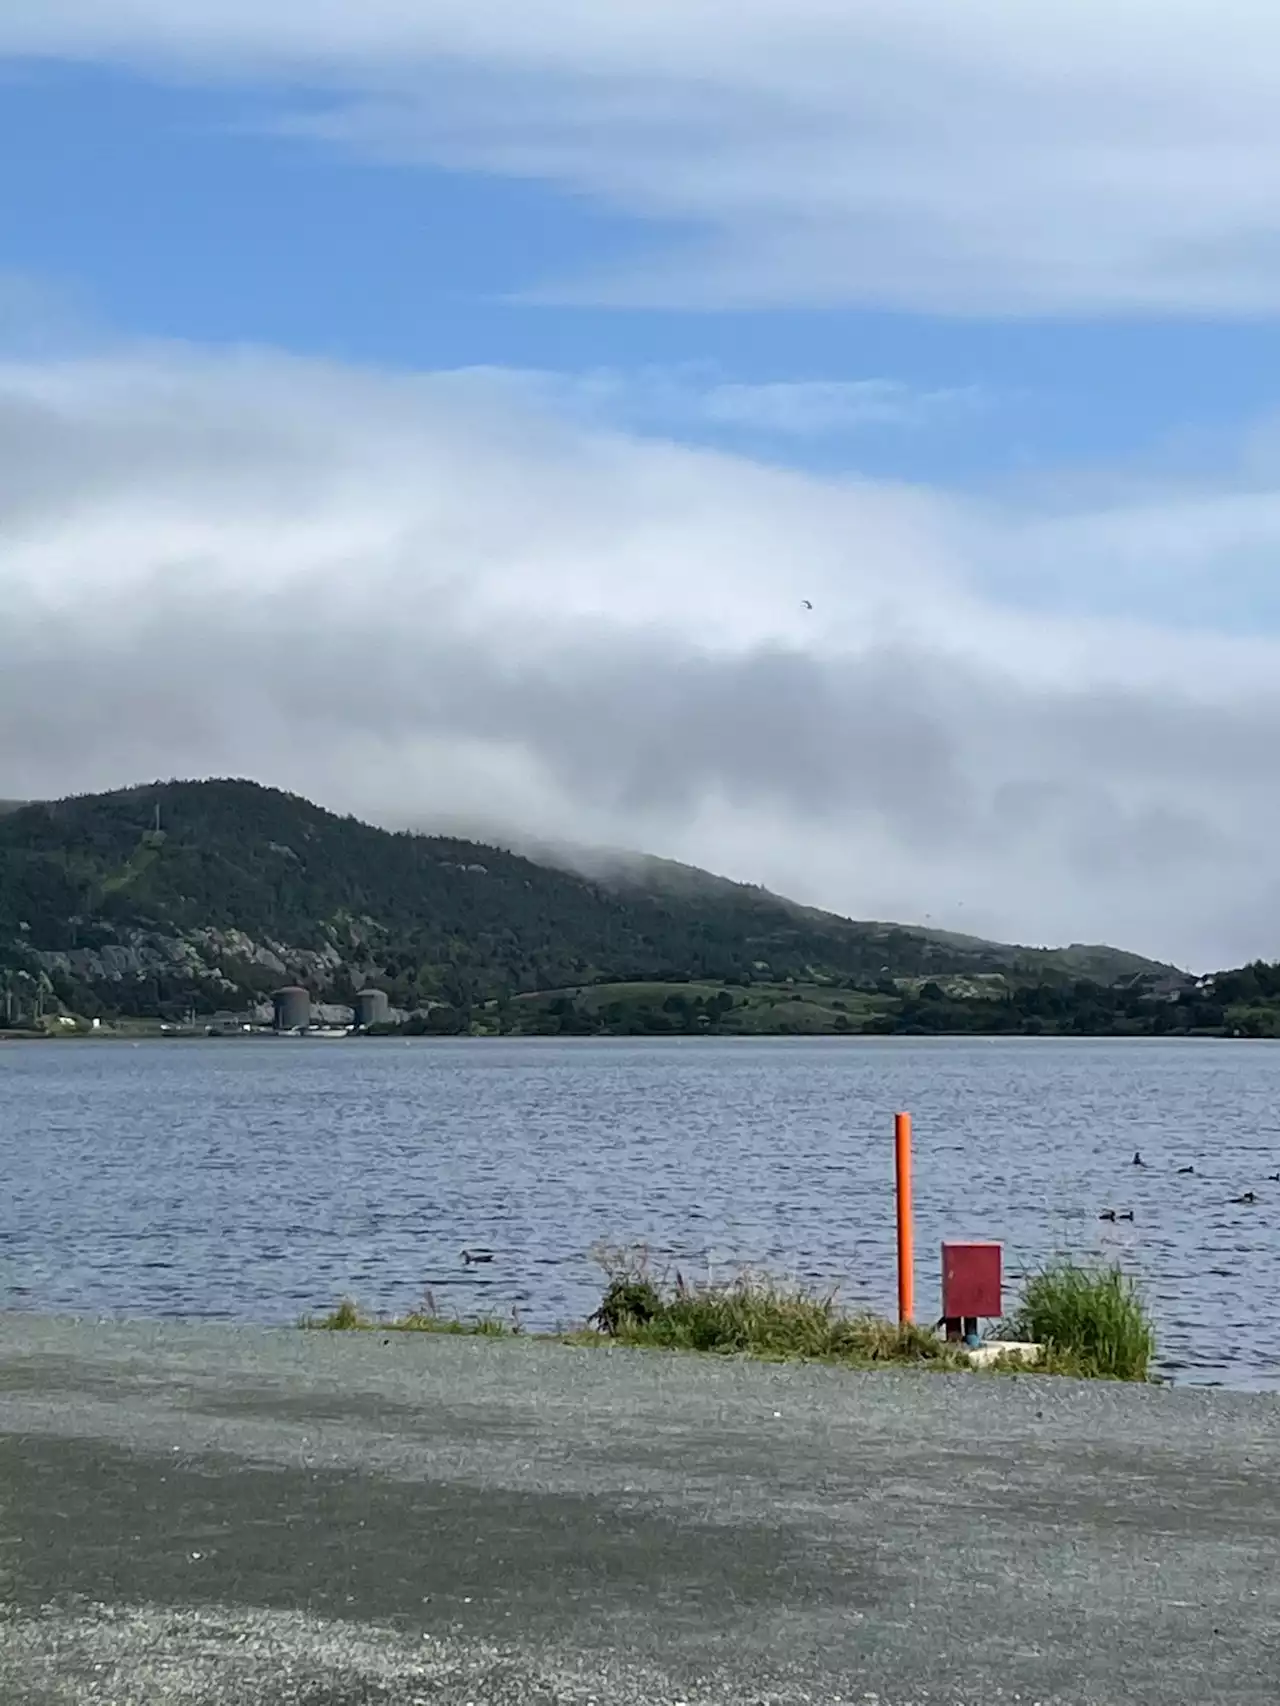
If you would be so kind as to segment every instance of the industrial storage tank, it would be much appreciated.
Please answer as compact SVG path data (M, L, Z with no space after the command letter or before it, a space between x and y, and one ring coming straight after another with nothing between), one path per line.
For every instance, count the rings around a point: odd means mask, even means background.
M279 1031L289 1031L308 1028L311 1021L311 1000L308 991L300 987L287 987L276 991L273 997L275 1017L275 1028Z
M388 994L380 988L369 987L356 992L354 1005L355 1023L359 1028L367 1028L372 1025L386 1023L390 1017L390 1004Z

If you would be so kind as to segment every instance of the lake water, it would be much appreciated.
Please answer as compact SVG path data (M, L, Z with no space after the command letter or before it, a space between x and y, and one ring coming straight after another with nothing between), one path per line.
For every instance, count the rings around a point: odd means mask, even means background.
M597 1303L602 1282L589 1250L598 1239L647 1244L657 1260L702 1278L746 1263L814 1281L839 1281L845 1300L891 1314L895 1303L892 1113L914 1113L918 1317L936 1317L941 1237L1000 1239L1011 1279L1053 1253L1116 1258L1143 1280L1158 1321L1162 1370L1179 1380L1280 1387L1280 1347L1271 1314L1280 1283L1280 1125L1280 1049L1263 1044L958 1039L344 1042L270 1041L0 1044L0 1308L287 1321L349 1295L372 1309L406 1310L430 1290L442 1310L518 1312L532 1329L583 1319ZM463 1265L464 1246L493 1249L492 1265ZM1098 1221L1106 1207L1135 1211L1133 1224ZM1257 1206L1230 1203L1252 1188Z

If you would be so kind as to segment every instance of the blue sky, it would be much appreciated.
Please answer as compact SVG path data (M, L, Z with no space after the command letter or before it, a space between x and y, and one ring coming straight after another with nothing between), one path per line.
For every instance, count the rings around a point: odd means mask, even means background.
M1266 70L1280 27L1255 0L1166 14L1148 0L1044 6L779 0L548 1L533 13L504 1L45 0L0 19L0 581L8 599L12 718L32 702L22 670L60 668L93 685L102 737L87 744L55 711L0 777L0 795L129 781L152 770L248 768L373 815L639 845L708 863L854 913L939 918L1029 940L1102 935L1206 964L1272 948L1270 753L1280 726L1280 461L1275 382L1280 273L1280 122ZM212 664L197 713L186 680L121 687L160 639L202 652L216 630L226 657L293 656L298 678L245 690ZM376 656L382 718L314 709L304 685L331 670L357 675ZM110 592L88 634L82 594ZM892 731L883 707L909 688Z
M0 110L0 221L5 269L37 281L116 333L217 343L255 343L343 360L425 369L484 365L563 370L644 370L696 364L734 382L890 380L919 391L972 393L972 403L901 431L849 431L839 443L766 434L769 453L827 467L841 463L946 481L990 478L1059 465L1164 456L1183 437L1204 441L1271 409L1280 339L1273 319L1134 315L1010 318L828 307L684 311L522 301L533 287L633 253L653 240L646 223L536 181L366 157L321 140L278 134L279 116L314 106L305 89L247 80L227 87L159 81L122 69L22 59L9 62ZM740 444L743 433L704 429L709 438Z

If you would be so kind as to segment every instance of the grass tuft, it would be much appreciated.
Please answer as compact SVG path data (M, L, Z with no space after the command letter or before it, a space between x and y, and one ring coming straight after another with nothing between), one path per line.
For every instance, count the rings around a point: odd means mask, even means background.
M314 1330L337 1331L354 1330L373 1326L373 1322L362 1316L354 1302L349 1299L344 1299L327 1315L320 1317L305 1317L301 1323L303 1327Z
M1017 1310L1001 1330L1002 1337L1037 1341L1046 1347L1045 1371L1144 1382L1155 1352L1155 1332L1137 1285L1117 1267L1086 1267L1060 1261L1028 1278Z
M353 1301L346 1299L327 1315L317 1317L305 1316L300 1324L304 1329L328 1331L357 1331L416 1332L458 1336L511 1337L520 1335L523 1330L518 1313L514 1309L509 1322L489 1315L465 1318L440 1313L431 1292L427 1292L422 1301L404 1316L380 1318L364 1315Z

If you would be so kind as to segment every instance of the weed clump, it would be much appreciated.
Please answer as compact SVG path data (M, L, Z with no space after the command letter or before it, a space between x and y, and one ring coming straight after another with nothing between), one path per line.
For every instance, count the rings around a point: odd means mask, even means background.
M302 1324L305 1328L328 1331L345 1331L371 1327L374 1323L362 1316L356 1304L351 1299L344 1299L327 1315L320 1317L305 1317Z
M649 1328L663 1311L663 1300L656 1284L647 1277L638 1274L618 1273L610 1278L599 1306L589 1319L589 1324L611 1337L619 1337Z
M747 1271L721 1283L690 1284L678 1271L671 1280L652 1273L646 1249L601 1249L595 1253L607 1272L606 1291L590 1323L604 1336L623 1344L785 1360L833 1361L862 1366L884 1363L925 1362L959 1365L960 1358L934 1335L916 1327L892 1324L868 1315L848 1313L839 1306L835 1292L820 1293Z
M1018 1308L1000 1330L1003 1337L1037 1341L1046 1347L1045 1369L1084 1377L1145 1381L1156 1349L1154 1328L1136 1284L1117 1267L1087 1267L1060 1261L1032 1275L1026 1282Z

